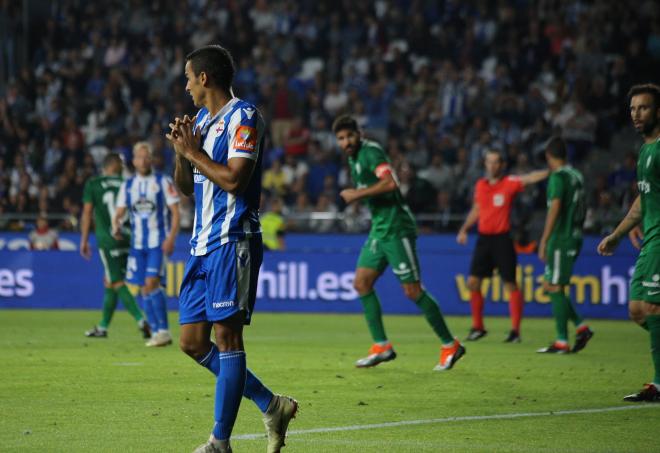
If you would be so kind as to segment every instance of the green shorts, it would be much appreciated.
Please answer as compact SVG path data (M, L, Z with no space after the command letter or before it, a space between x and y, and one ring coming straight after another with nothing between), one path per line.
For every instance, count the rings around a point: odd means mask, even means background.
M125 279L128 254L129 250L125 248L116 248L111 249L107 248L99 248L99 253L103 263L105 280L110 283L116 283Z
M629 299L633 301L644 301L649 303L660 304L660 252L653 252L651 253L644 253L640 254L636 262L634 272L630 284L630 295Z
M549 242L546 251L546 264L544 274L544 280L554 285L566 285L570 284L574 264L581 250L582 241L575 241L557 242L555 243Z
M379 273L384 271L388 264L401 283L412 283L420 281L419 264L416 249L416 238L408 238L376 239L369 237L362 248L358 260L357 267L376 269Z

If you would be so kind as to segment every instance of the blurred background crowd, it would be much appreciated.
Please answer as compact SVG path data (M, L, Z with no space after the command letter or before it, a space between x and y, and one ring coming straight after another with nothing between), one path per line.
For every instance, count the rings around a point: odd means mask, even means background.
M487 148L498 148L506 155L510 173L518 174L543 166L543 144L554 133L568 141L571 162L584 171L590 192L587 230L599 234L611 229L634 198L636 152L641 142L629 125L626 93L631 84L656 81L660 72L660 5L656 2L549 0L530 1L294 0L139 0L90 2L82 0L0 0L0 228L23 229L42 214L61 230L77 230L84 182L100 172L100 163L108 151L120 152L130 168L132 143L142 139L152 142L157 170L172 173L173 151L163 137L172 117L196 112L185 90L184 63L186 53L207 43L219 43L231 50L236 61L235 94L258 105L270 127L264 154L264 211L283 216L290 231L359 232L368 228L368 215L360 205L344 206L337 193L352 182L330 129L333 118L344 111L355 115L367 136L380 142L394 163L403 192L424 231L456 231L470 206L473 184L483 173L482 155ZM519 241L538 234L545 204L543 186L529 188L518 200L513 218ZM192 226L192 200L184 199L182 227Z

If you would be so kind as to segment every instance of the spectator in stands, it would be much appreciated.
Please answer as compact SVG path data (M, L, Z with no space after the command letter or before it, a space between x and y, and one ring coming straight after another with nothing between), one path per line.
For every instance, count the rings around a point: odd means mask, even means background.
M270 205L270 209L260 216L260 221L262 229L262 233L265 250L277 250L282 251L286 249L285 237L286 231L286 223L283 216L283 200L277 196L272 198Z
M298 157L303 157L307 155L310 139L310 131L304 125L301 116L295 116L292 120L287 132L285 135L283 144L285 155L292 155Z
M287 190L287 176L284 171L280 159L276 159L272 162L272 166L263 173L262 183L262 187L266 190L280 197L285 195Z
M40 214L37 219L35 229L29 234L30 244L30 249L39 251L46 250L55 250L59 249L58 242L58 232L50 228L47 216L44 214Z
M451 190L454 183L453 173L450 167L444 163L444 160L441 154L436 154L432 157L430 166L424 168L419 171L419 177L429 182L433 186L436 191Z

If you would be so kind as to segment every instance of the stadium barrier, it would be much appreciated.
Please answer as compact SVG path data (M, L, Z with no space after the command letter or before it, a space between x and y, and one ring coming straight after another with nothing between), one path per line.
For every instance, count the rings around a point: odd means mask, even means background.
M290 234L286 236L287 252L266 252L259 280L257 310L270 312L361 312L361 306L352 285L357 256L366 236L351 235ZM77 253L78 234L63 234L60 238L60 251L30 251L26 233L0 233L0 308L50 308L97 309L101 306L103 269L98 255L88 262ZM599 238L588 237L576 264L570 290L583 315L592 318L627 319L628 286L637 252L625 240L617 256L599 257L595 251ZM423 235L417 242L424 286L437 298L444 314L469 314L469 293L466 282L475 236L467 247L456 245L453 235ZM518 279L525 301L525 314L529 316L551 316L549 299L542 289L543 265L535 255L520 255L518 269ZM417 306L406 299L393 273L387 269L377 285L385 313L418 314ZM170 309L176 309L178 291L189 251L187 236L181 235L177 240L175 252L167 264L166 289ZM487 299L486 314L508 315L507 297L500 278L496 276L484 282L483 289Z

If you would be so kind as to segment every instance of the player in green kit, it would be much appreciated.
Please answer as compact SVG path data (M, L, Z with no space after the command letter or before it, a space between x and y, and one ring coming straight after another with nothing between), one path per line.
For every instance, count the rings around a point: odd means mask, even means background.
M548 212L538 252L539 258L546 263L544 277L544 289L549 295L552 305L552 310L556 325L556 340L549 346L538 350L537 352L561 354L581 351L594 334L577 312L574 305L565 291L569 284L574 263L581 250L583 238L583 226L586 210L583 175L566 162L567 152L565 144L561 138L555 136L549 140L545 150L546 160L551 172L548 182L547 191ZM567 323L570 318L577 330L575 343L572 349L568 345Z
M629 313L632 320L650 333L651 352L655 370L654 380L638 392L624 397L624 401L649 401L660 402L660 87L654 84L634 85L628 93L631 118L635 128L642 136L644 140L638 159L637 170L637 180L639 195L635 200L626 216L617 227L613 233L603 239L598 246L598 252L602 255L612 255L622 237L641 223L643 234L643 243L630 284Z
M343 190L340 195L347 204L360 200L364 201L371 213L371 230L358 259L354 286L360 297L369 329L374 342L367 357L359 359L356 363L356 367L370 367L395 358L396 354L385 333L379 299L374 290L375 282L389 264L402 285L405 295L418 306L431 326L442 342L440 359L434 370L438 371L449 370L465 353L465 349L450 332L435 300L422 286L416 248L417 227L414 217L403 199L388 158L379 144L362 138L355 118L346 115L335 119L333 130L339 146L347 156L352 178L356 188Z
M135 319L145 338L149 338L151 334L149 325L144 318L133 297L124 282L128 255L129 243L128 234L120 242L111 236L111 220L115 210L115 204L117 193L122 182L121 172L124 164L117 153L108 153L103 162L103 175L92 178L85 184L83 195L83 211L81 221L81 230L80 253L88 261L91 257L91 249L88 242L90 233L93 213L97 244L104 269L104 294L102 319L98 325L85 332L85 336L102 338L107 337L107 330L117 305L117 298L121 300L125 307Z

